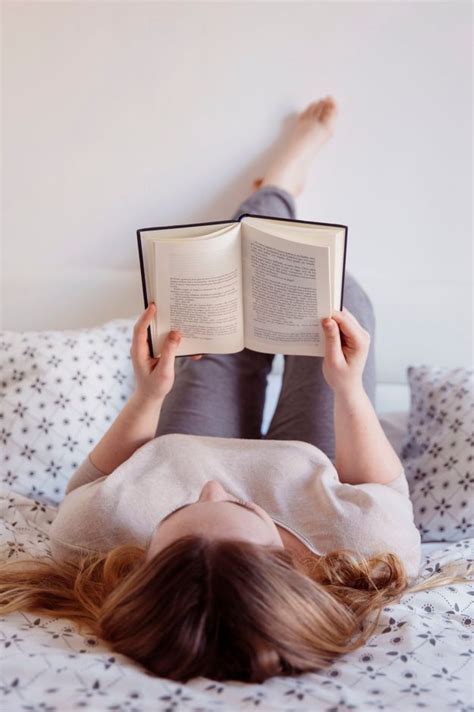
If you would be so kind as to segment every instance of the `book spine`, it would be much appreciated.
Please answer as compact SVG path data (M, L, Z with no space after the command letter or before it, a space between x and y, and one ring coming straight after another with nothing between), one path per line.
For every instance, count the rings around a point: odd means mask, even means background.
M137 229L137 240L139 257L139 261L141 274L142 287L144 302L145 310L148 306L148 299L146 285L144 263L143 254L140 231ZM147 338L149 350L150 357L154 359L152 340L151 332L151 328L147 326Z

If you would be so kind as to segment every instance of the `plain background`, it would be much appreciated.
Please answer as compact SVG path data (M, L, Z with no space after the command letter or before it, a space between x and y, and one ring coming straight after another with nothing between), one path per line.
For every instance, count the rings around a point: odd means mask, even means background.
M376 343L379 380L405 383L407 365L470 366L472 359L472 292L471 171L472 151L471 58L472 24L470 3L282 2L222 3L98 2L3 2L2 157L2 319L2 328L18 330L92 326L116 317L135 317L143 309L135 230L142 227L228 219L263 171L297 115L310 102L330 92L339 103L340 113L335 136L320 152L304 194L296 201L301 219L344 223L349 226L347 268L359 279L374 302L377 321Z

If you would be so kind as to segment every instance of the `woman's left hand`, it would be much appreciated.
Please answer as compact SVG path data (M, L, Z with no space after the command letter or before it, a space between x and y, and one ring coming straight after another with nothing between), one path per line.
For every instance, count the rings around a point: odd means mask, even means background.
M147 328L154 318L156 311L156 305L151 303L134 325L132 345L130 351L136 382L135 393L145 400L153 400L161 403L173 387L175 375L175 366L174 362L177 347L181 340L181 334L177 331L170 331L164 343L160 357L156 358L150 357L147 339Z

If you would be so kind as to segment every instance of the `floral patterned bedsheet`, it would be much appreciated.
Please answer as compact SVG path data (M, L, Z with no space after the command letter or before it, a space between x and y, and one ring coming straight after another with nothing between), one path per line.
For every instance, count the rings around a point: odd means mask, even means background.
M105 643L93 636L79 635L68 621L18 612L0 617L0 708L5 711L64 712L80 709L121 712L194 712L242 710L340 712L351 710L413 710L426 708L436 711L472 712L473 642L472 638L474 585L465 583L404 596L401 603L385 608L376 633L363 648L340 659L325 670L299 677L272 678L261 685L234 682L220 683L200 677L185 685L154 677L130 659L111 651ZM0 554L4 559L33 555L45 555L49 549L48 529L55 515L56 507L3 488L0 492ZM425 577L455 560L461 572L471 571L474 547L472 538L454 543L423 544L424 558L420 576Z

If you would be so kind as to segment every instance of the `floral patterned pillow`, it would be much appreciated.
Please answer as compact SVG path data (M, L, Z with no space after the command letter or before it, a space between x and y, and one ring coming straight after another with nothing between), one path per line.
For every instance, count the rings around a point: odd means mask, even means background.
M436 541L458 541L473 534L474 496L474 371L466 368L450 368L422 366L409 366L407 373L411 397L408 429L402 445L401 458L404 465L414 509L415 521L423 542Z
M130 346L134 320L118 319L90 329L33 332L1 331L0 336L0 433L1 458L0 485L46 504L58 504L62 499L70 476L110 426L132 392L134 385L134 378L130 355Z

